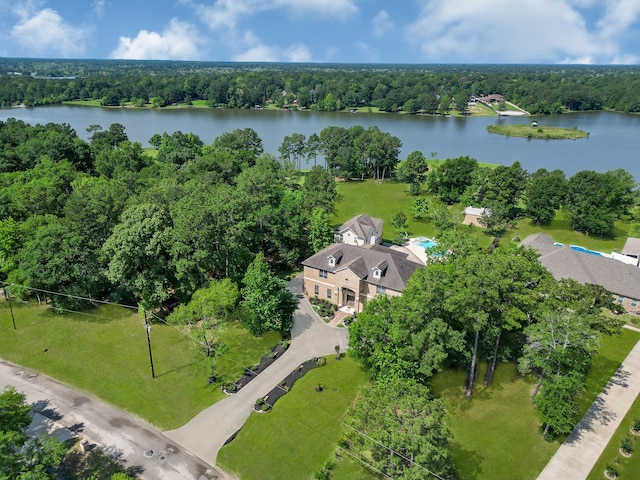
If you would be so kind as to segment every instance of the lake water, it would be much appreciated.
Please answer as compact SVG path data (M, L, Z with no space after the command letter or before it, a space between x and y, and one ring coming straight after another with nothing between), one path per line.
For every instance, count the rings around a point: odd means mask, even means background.
M640 116L605 112L592 112L536 117L540 128L546 126L575 127L590 132L589 138L576 140L532 140L506 137L488 133L485 129L487 125L499 123L531 123L533 117L477 117L465 118L388 114L308 112L290 111L203 109L159 110L112 109L75 106L53 106L49 107L0 109L0 120L15 117L31 124L53 122L70 124L83 138L87 138L86 127L97 123L105 128L116 122L124 125L130 139L148 146L148 140L155 133L180 131L196 133L205 143L211 143L217 135L239 128L253 127L263 141L266 152L277 156L279 146L285 136L297 132L308 136L332 125L346 127L360 125L366 128L374 125L400 138L403 144L401 158L405 158L411 151L420 150L429 159L434 151L440 159L468 155L480 161L509 165L518 159L530 173L539 168L562 169L569 176L580 170L604 171L623 167L640 180L640 157L638 150L640 135Z

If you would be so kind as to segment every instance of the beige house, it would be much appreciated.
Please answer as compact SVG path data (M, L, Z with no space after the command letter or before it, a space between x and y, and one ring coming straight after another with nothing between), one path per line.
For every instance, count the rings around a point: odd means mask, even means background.
M488 209L469 206L464 209L463 213L464 215L463 224L476 226L483 227L479 222L480 218L487 212Z
M574 250L568 245L557 245L547 234L539 233L528 236L522 241L522 245L533 248L540 253L539 262L549 270L556 279L569 278L584 284L594 284L602 286L614 296L614 300L628 312L640 312L640 267L624 263L615 259Z
M352 245L357 245L361 246L371 244L382 244L382 238L383 220L363 214L360 214L348 220L334 230L334 241L337 242Z
M392 296L400 295L410 277L416 270L424 265L410 259L408 254L379 245L370 245L359 246L347 244L334 243L302 262L304 269L303 278L304 294L310 297L317 297L328 301L340 307L347 306L358 312L362 311L364 304L377 295L384 294Z

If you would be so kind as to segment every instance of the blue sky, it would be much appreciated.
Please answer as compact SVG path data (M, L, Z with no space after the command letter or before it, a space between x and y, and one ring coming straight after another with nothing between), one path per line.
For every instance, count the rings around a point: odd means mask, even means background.
M166 59L187 60L370 63L525 63L640 64L640 0L125 0L0 0L0 56L11 57Z

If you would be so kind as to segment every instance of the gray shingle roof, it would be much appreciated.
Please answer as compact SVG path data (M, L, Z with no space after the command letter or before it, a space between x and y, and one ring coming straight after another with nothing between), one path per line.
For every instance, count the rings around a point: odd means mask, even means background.
M350 229L360 238L364 239L368 237L377 230L381 232L382 230L383 220L363 214L360 214L350 219L335 229L336 234L342 233Z
M332 244L314 255L303 261L302 265L334 273L348 268L359 278L373 285L377 285L397 291L402 291L405 287L407 282L413 273L425 265L410 260L407 254L379 245L371 245L359 246L344 244ZM335 266L330 266L327 258L338 249L342 250L342 256ZM386 262L386 267L380 279L373 278L373 267L380 266Z
M621 253L624 255L632 255L640 258L640 238L629 237L626 241Z
M535 234L528 237L521 244L534 248L541 254L539 258L540 263L548 269L556 279L570 278L584 284L588 283L600 285L612 293L635 299L640 299L640 268L609 258L577 251L566 245L562 246L554 246L553 241L550 237L544 234Z

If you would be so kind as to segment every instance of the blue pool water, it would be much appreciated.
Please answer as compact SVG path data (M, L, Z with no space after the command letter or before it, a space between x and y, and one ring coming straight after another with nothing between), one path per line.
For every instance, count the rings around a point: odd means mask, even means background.
M576 245L569 245L571 249L581 252L593 255L604 256L601 252L590 250L580 246ZM564 244L555 241L554 245L557 246L563 246Z
M425 240L427 241L422 241L418 242L418 246L419 245L425 249L431 248L437 245L437 242L436 242L432 240Z

